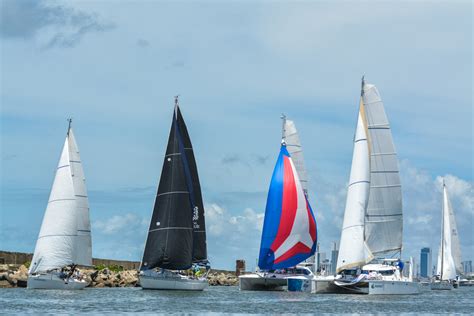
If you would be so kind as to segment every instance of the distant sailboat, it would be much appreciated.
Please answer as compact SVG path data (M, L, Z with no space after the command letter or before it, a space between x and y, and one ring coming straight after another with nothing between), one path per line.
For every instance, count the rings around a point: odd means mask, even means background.
M263 227L258 265L261 272L239 276L239 286L241 290L283 290L287 285L287 278L297 275L312 277L312 272L308 269L297 265L312 256L315 251L317 238L316 221L304 189L303 184L300 180L296 165L291 156L285 140L296 140L287 136L295 135L290 128L290 134L285 136L285 127L279 156L274 170L269 189ZM286 120L287 126L294 128L293 122ZM301 153L301 149L299 145L294 152ZM300 163L300 168L305 166Z
M76 265L85 266L92 266L91 248L91 237L88 200L83 169L76 141L71 126L70 120L67 134L51 191L29 272L27 287L31 289L82 289L88 285L74 269ZM62 271L65 267L68 271Z
M456 268L456 263L453 254L455 245L459 246L459 241L457 238L457 230L452 207L448 195L446 186L443 180L443 201L442 214L441 237L440 247L438 254L437 275L437 279L432 284L432 290L451 290L453 286L457 286L456 280L458 275L460 275L459 271ZM456 253L461 257L460 256L460 252ZM452 238L456 235L456 239Z
M207 252L204 210L198 173L190 138L176 98L173 119L158 189L145 247L139 279L141 287L145 289L192 290L203 290L209 285L206 278L209 265L207 258ZM206 269L205 273L201 271L201 267Z
M418 294L418 285L403 278L400 269L397 265L401 259L403 221L402 212L402 198L398 162L388 120L386 116L383 104L377 89L374 85L366 84L362 79L362 86L358 118L354 140L353 157L340 242L340 246L336 269L338 274L335 284L350 292L376 294ZM374 257L388 256L393 258L383 260L382 264L378 263L366 264L373 261ZM383 284L385 280L396 281L389 284ZM370 281L374 286L369 288Z

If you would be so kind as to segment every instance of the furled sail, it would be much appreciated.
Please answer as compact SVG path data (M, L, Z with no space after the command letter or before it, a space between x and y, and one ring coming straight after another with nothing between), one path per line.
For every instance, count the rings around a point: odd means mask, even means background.
M296 127L294 121L286 119L286 115L283 115L283 140L285 141L287 149L292 159L299 177L303 190L306 196L308 193L308 183L307 172L305 167L302 147Z
M389 124L379 92L375 86L363 83L363 90L362 97L365 109L367 123L370 153L370 190L369 199L366 211L365 226L365 240L370 250L374 255L384 253L401 251L402 245L403 222L402 209L402 196L398 162Z
M159 185L142 261L142 269L152 269L156 267L173 270L182 270L190 268L192 263L206 261L207 257L204 214L202 199L196 165L190 139L176 99L175 110Z
M294 164L283 141L271 181L268 195L258 263L259 268L263 270L268 270L286 268L294 266L313 255L315 251L317 238L316 223L314 215L307 199L305 195Z
M348 189L342 230L341 235L339 252L336 271L339 272L343 270L360 266L368 262L372 259L372 255L364 240L364 228L366 207L369 199L370 177L370 166L367 125L363 100L361 98L356 130L354 138L354 144L352 164Z
M456 278L456 269L454 259L452 253L452 234L451 236L452 230L450 218L450 204L447 193L446 187L443 182L443 205L442 214L441 237L440 248L438 254L437 275L441 275L440 276L442 280L452 280Z
M85 181L78 149L70 126L67 135L59 161L49 199L44 216L29 272L30 273L44 272L60 268L71 264L92 265L91 252L91 237L90 232L89 209Z

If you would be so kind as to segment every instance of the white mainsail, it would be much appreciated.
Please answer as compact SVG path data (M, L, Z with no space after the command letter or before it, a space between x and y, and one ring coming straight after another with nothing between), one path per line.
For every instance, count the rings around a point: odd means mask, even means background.
M71 128L69 131L69 142L70 166L75 194L77 218L77 245L75 254L76 254L74 263L85 266L92 266L92 254L91 231L89 213L89 205L83 169L78 147L72 130Z
M71 128L69 128L56 172L55 177L39 234L29 273L44 272L63 267L70 264L91 265L91 246L89 212L86 188L78 150Z
M354 140L353 156L345 209L343 224L341 235L339 253L337 263L337 272L350 268L357 267L366 263L372 259L372 255L365 242L364 237L364 223L367 204L369 199L370 177L370 166L368 138L364 104L361 97L357 125Z
M443 182L443 205L442 214L441 237L440 248L438 254L437 275L440 275L441 280L452 280L456 278L456 269L451 247L452 243L452 230L450 216L450 209L451 207L446 188L445 184Z
M370 190L369 199L366 211L365 226L365 239L369 248L374 255L384 253L401 251L402 247L403 220L401 183L399 173L398 161L391 133L390 127L379 92L375 86L363 83L363 91L362 96L366 115L369 140L370 154Z
M283 133L282 137L286 144L286 147L291 157L294 164L300 180L301 185L306 196L308 192L308 182L307 173L304 162L302 147L297 130L293 121L285 118L287 117L283 115Z
M463 275L464 271L462 264L460 245L458 231L454 213L449 197L446 186L445 187L445 192L447 203L448 212L451 231L451 250L454 262L456 273L458 275Z

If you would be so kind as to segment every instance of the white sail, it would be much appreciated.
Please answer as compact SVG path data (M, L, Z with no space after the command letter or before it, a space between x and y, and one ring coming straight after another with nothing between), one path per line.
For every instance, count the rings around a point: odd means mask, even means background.
M75 215L75 197L69 161L69 143L68 138L66 138L58 166L47 206L38 238L34 254L30 268L30 273L41 272L50 270L65 266L73 263L75 259L74 255L75 251L77 231L77 219Z
M442 280L452 280L456 278L456 270L455 263L453 258L451 245L452 241L452 234L450 216L449 214L450 204L448 197L446 188L443 183L443 201L441 233L441 239L440 248L438 254L437 275L440 275Z
M89 213L89 204L88 200L84 174L78 148L72 129L69 129L69 143L70 165L76 201L77 223L77 240L75 262L77 264L87 266L92 266L92 255L91 232Z
M389 123L385 113L383 104L377 89L374 85L368 84L363 84L363 100L368 127L369 144L371 160L370 161L370 194L366 212L365 225L365 239L368 246L373 254L380 254L395 251L401 251L402 245L403 220L402 211L402 199L401 186L397 156L393 142Z
M63 148L56 172L55 177L39 234L30 268L29 273L44 272L63 267L71 264L92 265L89 213L87 195L78 149L71 129L69 129Z
M294 164L300 180L301 185L306 196L307 195L308 185L308 181L307 174L304 162L302 147L297 130L293 121L291 120L287 120L285 116L283 116L283 139L286 143L286 147L291 157Z
M354 140L354 144L353 155L350 178L347 195L343 224L341 235L339 253L337 263L337 272L347 269L360 266L368 262L372 259L372 255L364 240L364 216L369 198L370 176L370 167L369 150L364 105L361 99L357 125Z
M446 196L448 213L450 225L451 233L451 249L455 267L457 275L462 275L464 272L462 264L460 245L458 231L454 213L449 197L446 186L444 190Z

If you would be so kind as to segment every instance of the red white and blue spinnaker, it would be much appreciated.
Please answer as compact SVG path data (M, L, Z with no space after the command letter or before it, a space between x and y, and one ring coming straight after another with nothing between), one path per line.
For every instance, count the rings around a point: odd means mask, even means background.
M315 217L300 182L296 169L284 142L281 147L280 152L273 174L268 195L258 265L261 270L268 270L281 269L293 267L313 255L316 249L317 235L317 230Z

